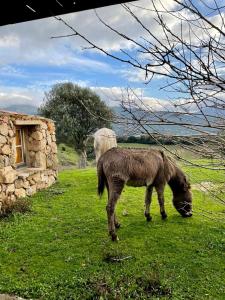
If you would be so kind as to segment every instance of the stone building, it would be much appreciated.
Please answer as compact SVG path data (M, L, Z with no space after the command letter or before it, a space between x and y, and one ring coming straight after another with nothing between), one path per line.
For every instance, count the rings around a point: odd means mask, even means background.
M48 187L54 183L57 177L57 148L55 134L55 127L53 121L42 117L15 113L3 111L0 111L0 211L10 203L19 198L32 195L39 190Z

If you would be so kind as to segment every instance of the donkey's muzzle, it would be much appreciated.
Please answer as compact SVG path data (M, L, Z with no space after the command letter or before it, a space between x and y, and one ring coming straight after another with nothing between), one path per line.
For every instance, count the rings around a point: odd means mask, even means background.
M187 217L191 217L192 216L192 212L185 212L187 213L183 213L182 216L182 217L186 218Z

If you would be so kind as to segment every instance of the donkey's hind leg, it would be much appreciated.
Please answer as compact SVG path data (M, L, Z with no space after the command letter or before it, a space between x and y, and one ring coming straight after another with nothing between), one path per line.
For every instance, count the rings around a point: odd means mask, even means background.
M146 190L145 199L145 215L146 219L148 222L151 221L152 217L150 215L150 206L152 198L152 196L153 186L149 185L151 186L147 186Z
M115 229L119 227L120 226L116 218L115 212L115 208L117 201L120 196L124 186L124 181L117 178L113 178L113 179L109 184L109 192L108 203L106 207L108 219L108 224L109 234L110 234L113 241L117 240L117 237Z
M167 215L165 211L164 202L164 190L165 186L166 185L163 184L155 186L155 188L157 192L159 205L160 207L160 211L162 219L166 219L167 217Z
M116 215L115 210L114 213L114 223L116 228L120 228L120 223L119 223L117 218ZM106 184L108 195L108 200L109 198L109 187L108 182L106 179Z

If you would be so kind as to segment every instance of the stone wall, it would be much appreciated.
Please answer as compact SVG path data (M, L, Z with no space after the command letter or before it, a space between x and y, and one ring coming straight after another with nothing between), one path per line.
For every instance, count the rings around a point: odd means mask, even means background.
M53 121L35 116L24 115L13 113L0 111L0 214L1 212L1 207L7 206L11 202L19 198L32 195L39 190L48 187L54 183L57 177L57 148L55 134L55 127ZM16 163L16 127L18 125L22 128L24 135L25 161L25 165L19 167Z

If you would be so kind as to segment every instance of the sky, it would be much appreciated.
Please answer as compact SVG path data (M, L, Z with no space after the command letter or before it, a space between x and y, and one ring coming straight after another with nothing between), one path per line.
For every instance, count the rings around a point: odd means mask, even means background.
M54 84L69 81L84 87L89 87L96 91L109 106L119 105L114 100L120 100L123 89L129 87L141 94L150 105L157 106L161 100L165 103L171 96L160 90L164 79L157 76L150 84L146 84L144 73L123 63L117 61L93 49L84 49L88 45L78 37L51 38L61 35L71 34L71 30L61 22L52 17L43 19L10 25L0 27L0 109L15 104L33 105L38 106L43 102L45 93L49 91ZM64 20L78 31L112 54L117 56L121 50L131 54L135 54L135 46L130 42L125 40L105 27L96 16L96 12L102 19L115 28L135 39L148 38L147 35L121 5L113 5L108 7L69 14L61 16ZM145 9L140 9L132 7L144 24L160 36L160 32L152 12ZM144 0L135 2L137 6L151 8L151 1ZM168 17L167 21L173 29L176 25L173 20ZM173 0L167 0L167 7L173 8Z

